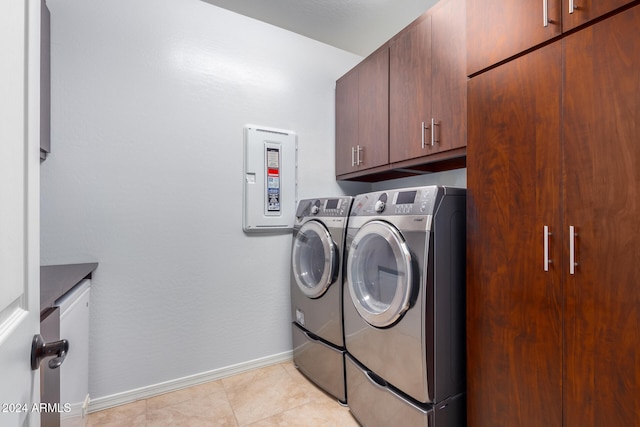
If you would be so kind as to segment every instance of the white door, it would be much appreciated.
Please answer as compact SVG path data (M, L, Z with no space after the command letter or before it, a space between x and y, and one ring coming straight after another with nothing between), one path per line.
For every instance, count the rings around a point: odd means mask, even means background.
M0 426L40 426L40 413L36 410L39 399L39 372L30 370L31 343L33 336L39 332L39 112L40 0L0 0L0 294Z

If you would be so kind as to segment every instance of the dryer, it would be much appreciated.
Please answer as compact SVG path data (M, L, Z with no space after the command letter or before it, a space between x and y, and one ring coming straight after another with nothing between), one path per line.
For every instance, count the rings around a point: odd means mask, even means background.
M344 359L345 354L342 310L343 284L342 269L346 227L353 197L347 196L332 198L305 199L299 202L294 222L291 258L291 301L293 352L293 361L297 368L314 383L342 402L346 402Z
M434 427L465 425L465 256L466 190L440 186L428 186L375 192L355 196L349 219L346 241L346 265L344 291L344 329L345 333L347 388L350 411L366 427L396 425L428 426Z

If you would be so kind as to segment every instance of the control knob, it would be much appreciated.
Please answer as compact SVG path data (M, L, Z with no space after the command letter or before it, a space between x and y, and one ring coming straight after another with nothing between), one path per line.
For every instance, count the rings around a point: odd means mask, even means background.
M320 210L319 205L320 207L320 201L316 201L314 205L311 208L311 214L315 215L318 214L319 210Z
M379 197L377 202L375 203L374 208L375 212L380 213L384 211L388 197L386 193L382 193Z

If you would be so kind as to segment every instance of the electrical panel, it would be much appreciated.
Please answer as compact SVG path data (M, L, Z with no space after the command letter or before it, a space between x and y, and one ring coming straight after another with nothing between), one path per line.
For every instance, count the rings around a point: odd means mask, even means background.
M243 231L248 232L265 232L283 230L289 230L293 228L295 211L297 203L297 135L291 131L251 125L246 125L244 129L244 176Z

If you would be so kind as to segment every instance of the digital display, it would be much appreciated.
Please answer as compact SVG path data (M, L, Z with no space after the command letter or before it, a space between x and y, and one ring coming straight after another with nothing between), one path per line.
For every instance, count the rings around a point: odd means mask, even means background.
M414 203L416 194L417 194L417 191L408 191L406 192L400 192L397 197L396 204L410 204Z
M326 201L326 204L325 209L338 209L339 199L330 199Z

